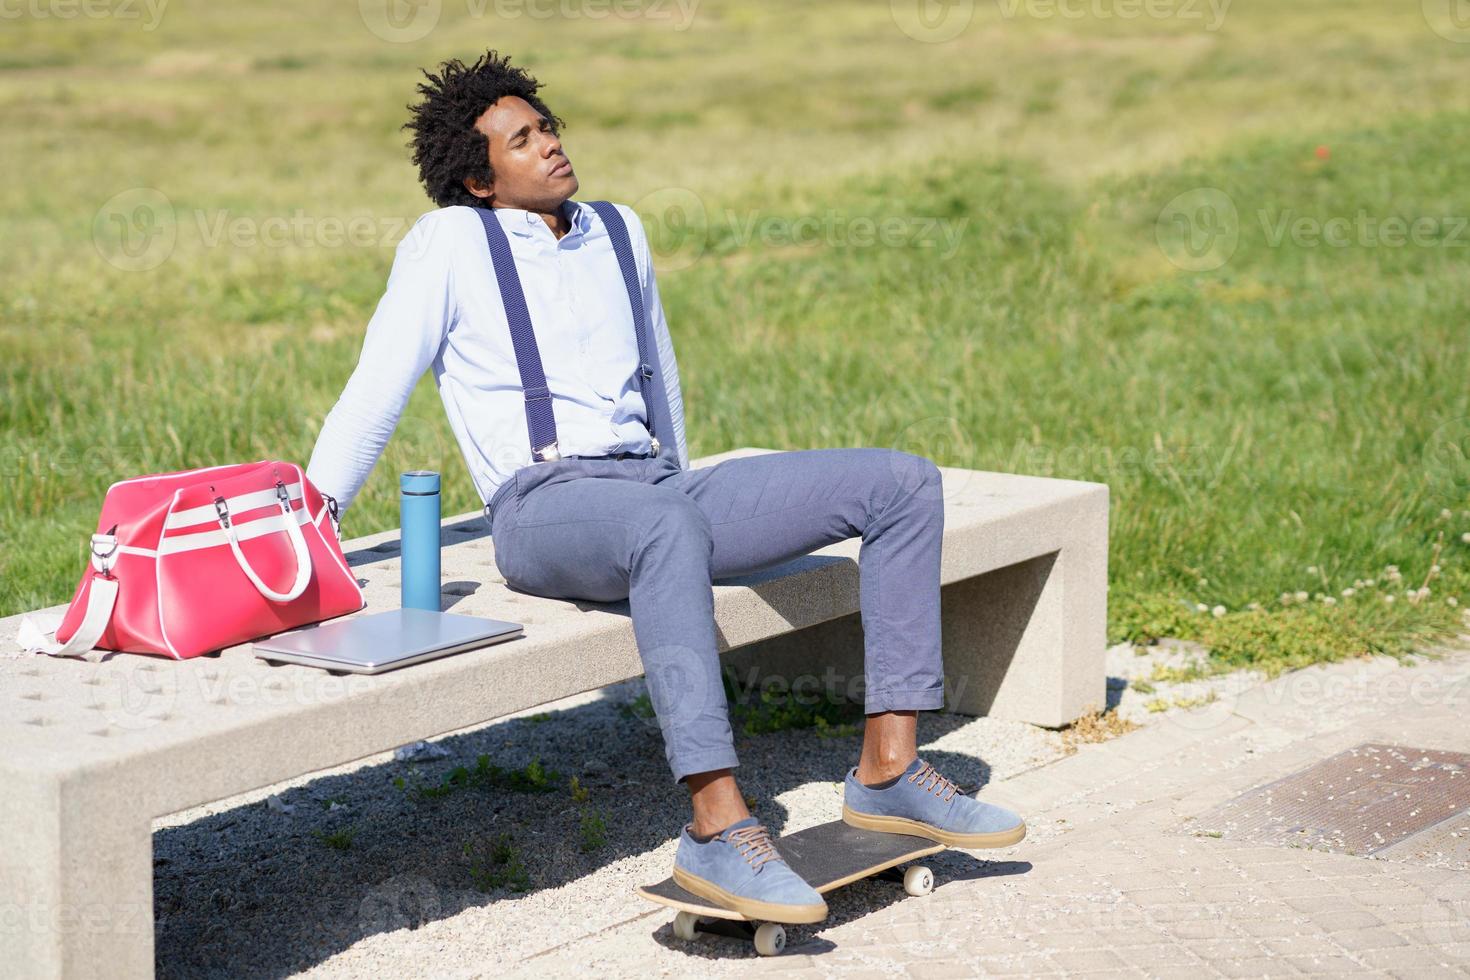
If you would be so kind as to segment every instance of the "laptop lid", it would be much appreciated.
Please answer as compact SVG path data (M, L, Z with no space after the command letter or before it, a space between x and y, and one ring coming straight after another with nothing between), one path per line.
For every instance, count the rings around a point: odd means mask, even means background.
M252 645L255 656L269 662L293 663L332 670L372 674L512 639L523 634L523 624L464 615L409 608L400 608L311 626L255 641Z

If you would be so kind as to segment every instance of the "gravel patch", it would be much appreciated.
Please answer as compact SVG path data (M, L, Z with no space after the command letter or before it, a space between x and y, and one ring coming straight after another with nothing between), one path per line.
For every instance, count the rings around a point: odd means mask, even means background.
M645 688L640 678L429 741L449 754L414 752L416 759L396 760L392 751L156 820L154 840L157 972L160 977L309 975L339 977L397 975L473 976L501 972L529 956L631 919L671 914L635 896L634 887L668 876L681 827L689 818L688 791L673 784L657 723L628 709ZM860 735L819 739L811 730L737 737L741 789L755 800L752 811L776 832L790 832L838 817L842 779L861 749ZM1058 733L1015 722L925 712L920 723L921 753L970 791L1065 755ZM490 765L515 770L535 760L559 777L545 794L465 784L439 796L416 797L414 787L438 787L457 766L473 771L482 754ZM510 862L494 846L503 834L523 868L524 891L513 888ZM861 906L879 898L857 887L845 890L833 909ZM584 841L584 822L599 819L606 833ZM588 795L579 803L569 788L574 774Z
M635 896L634 887L666 877L689 809L687 791L672 782L657 722L632 709L645 686L640 678L156 820L154 841L157 972L160 977L261 975L474 977L535 968L529 957L629 921L648 918L651 933L672 914ZM738 779L756 814L776 833L789 833L839 816L842 779L859 754L861 735L825 738L800 730L748 736L737 733ZM1259 683L1260 674L1242 673L1195 679L1189 674L1207 653L1193 644L1166 641L1151 647L1116 646L1107 652L1108 707L1139 724L1231 703L1228 693ZM1069 752L1060 733L1017 722L925 712L920 721L920 753L970 792L1058 759ZM891 886L870 881L829 895L834 921L854 917L891 900ZM520 791L475 776L480 758L488 766L519 770L536 760L548 774L549 792ZM972 857L944 853L931 860L940 875L974 874ZM811 927L790 927L790 946L810 939ZM419 794L443 786L458 768L462 782L441 793ZM727 943L707 954L729 958ZM586 795L573 794L572 776Z

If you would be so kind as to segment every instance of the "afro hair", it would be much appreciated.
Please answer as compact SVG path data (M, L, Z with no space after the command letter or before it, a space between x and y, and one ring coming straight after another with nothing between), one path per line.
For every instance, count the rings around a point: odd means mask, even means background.
M556 135L565 124L535 95L541 84L523 69L510 66L510 56L501 57L492 49L468 67L457 58L441 63L438 75L420 69L428 81L419 83L416 90L424 97L418 104L408 106L412 117L402 128L412 130L413 163L418 166L420 180L431 199L440 207L459 205L484 207L486 202L470 193L463 183L465 177L475 177L488 184L494 178L488 159L488 138L473 126L486 109L505 96L519 96L546 117Z

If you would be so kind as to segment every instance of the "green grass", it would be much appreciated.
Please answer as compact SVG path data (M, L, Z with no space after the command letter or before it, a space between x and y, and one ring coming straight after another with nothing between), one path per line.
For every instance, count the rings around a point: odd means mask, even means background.
M329 832L316 829L311 831L312 836L331 849L345 851L351 848L357 830L353 827L345 827Z
M473 767L455 766L444 774L438 783L427 783L416 779L417 770L411 771L410 778L394 777L394 787L420 801L434 800L468 789L499 792L546 793L556 789L562 776L557 770L547 770L537 756L522 768L508 769L491 763L488 754L479 754Z
M1470 246L1461 164L1470 149L1470 88L1461 84L1465 49L1431 31L1417 4L1316 0L1233 6L1217 31L1179 19L1050 19L977 3L973 21L951 42L924 45L899 33L888 7L770 2L699 10L687 29L617 18L497 21L495 39L541 76L584 184L578 197L633 202L657 240L661 290L679 354L692 456L738 447L894 446L955 466L1104 481L1111 487L1109 638L1189 637L1210 646L1217 663L1277 669L1369 651L1400 653L1455 633L1470 592L1470 338L1464 282ZM416 185L399 130L420 65L474 52L486 25L456 4L422 41L389 45L365 30L352 3L298 21L280 1L169 6L154 31L99 20L16 19L0 41L0 149L32 164L0 189L6 268L0 327L0 615L66 601L75 586L106 485L122 477L267 456L307 462L322 419L347 381L401 231L430 205ZM433 388L425 379L343 530L354 536L397 525L395 473L425 466L443 471L446 514L479 507ZM1358 217L1429 222L1418 242L1323 244L1309 232ZM157 200L131 238L164 252L156 267L103 259L137 204ZM1239 240L1223 265L1190 254L1222 200L1235 212L1215 221ZM259 241L268 220L293 221L282 245ZM897 233L866 245L862 229L888 221ZM330 241L357 220L356 245Z

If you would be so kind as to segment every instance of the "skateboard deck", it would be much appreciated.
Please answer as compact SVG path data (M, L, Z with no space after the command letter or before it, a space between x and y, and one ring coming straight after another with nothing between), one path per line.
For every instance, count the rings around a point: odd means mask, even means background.
M773 839L776 848L792 869L821 894L859 880L886 872L907 861L946 850L945 845L922 837L865 830L852 827L839 819ZM637 892L647 899L696 916L749 922L757 920L688 892L669 877L655 884L638 887Z

